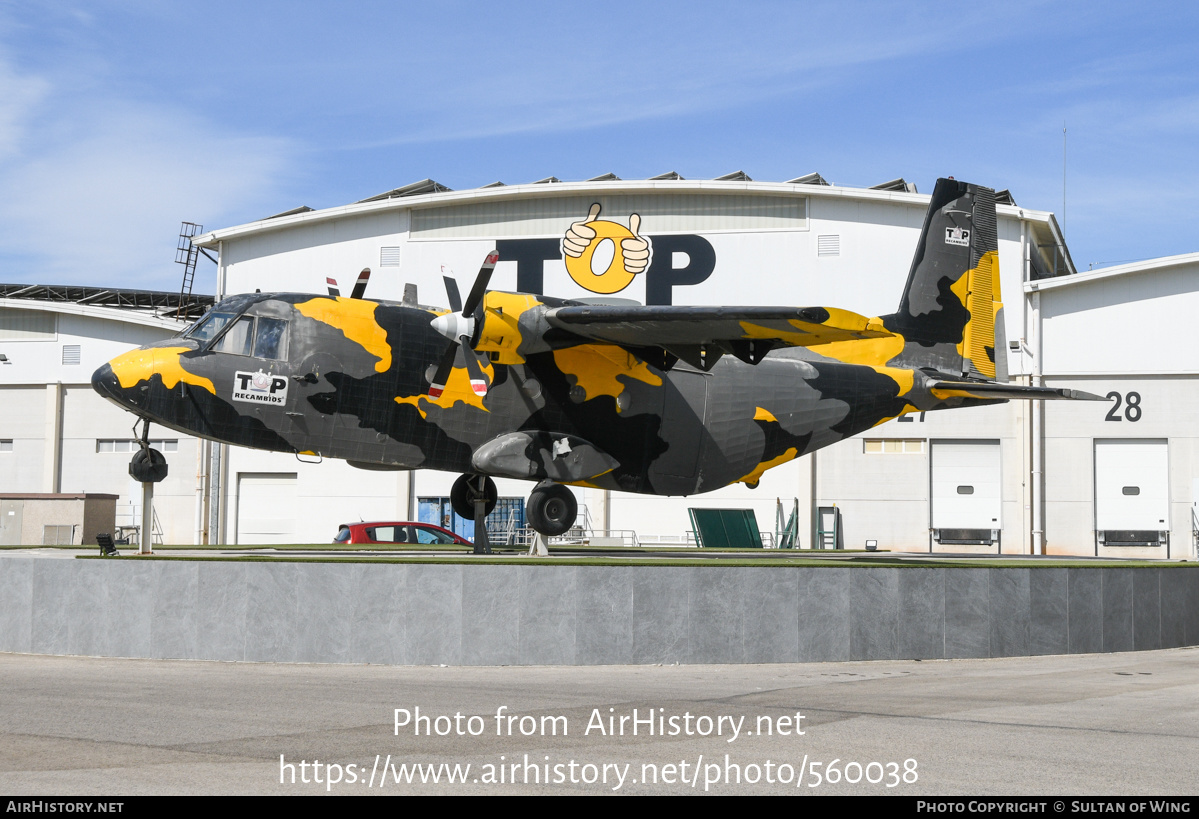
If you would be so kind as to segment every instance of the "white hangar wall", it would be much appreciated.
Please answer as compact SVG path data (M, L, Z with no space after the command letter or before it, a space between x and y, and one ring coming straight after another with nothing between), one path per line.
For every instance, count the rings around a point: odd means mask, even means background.
M1187 254L1077 274L1068 278L1032 283L1029 294L1039 294L1045 348L1043 369L1046 374L1193 374L1199 371L1199 330L1194 321L1199 312L1199 254Z
M74 304L0 298L0 350L10 363L0 363L0 493L117 493L116 525L136 525L140 520L141 486L127 476L134 417L97 395L89 382L95 369L126 350L173 335L183 324L129 311ZM194 536L197 466L197 447L194 437L152 428L152 438L167 441L168 478L155 487L155 506L164 542L191 543Z
M1026 284L1031 311L1039 312L1043 336L1044 379L1052 386L1073 387L1109 397L1110 404L1047 403L1045 407L1046 538L1049 550L1115 556L1164 557L1161 547L1096 546L1096 533L1121 520L1120 507L1129 504L1129 528L1169 530L1171 556L1196 556L1196 502L1199 498L1199 329L1193 320L1199 305L1199 254L1186 254ZM1100 449L1128 450L1124 463L1117 457L1105 477ZM1119 478L1107 494L1104 480Z
M655 253L670 247L671 238L696 234L711 246L715 259L709 275L701 282L676 285L669 290L673 304L718 305L773 304L837 306L870 316L891 313L898 305L927 207L928 197L914 193L770 183L653 181L541 184L398 198L276 218L212 233L199 241L219 250L223 293L286 291L325 293L327 277L333 277L345 296L363 267L372 271L367 297L400 300L406 283L416 284L422 304L445 305L443 267L468 289L485 254L499 243L539 239L551 257L569 225L586 217L591 203L601 203L601 218L627 225L630 213L641 215L641 231L655 240ZM767 472L757 490L740 485L685 499L575 490L593 526L636 531L646 539L682 537L690 528L687 507L753 507L761 530L773 531L779 499L788 512L800 498L802 544L809 545L813 505L838 503L844 512L846 546L872 537L897 548L928 543L927 501L920 512L907 500L928 495L927 450L922 480L861 482L859 469L878 470L879 456L865 456L859 439L833 448L846 456L818 453L818 497L813 504L811 459L806 457ZM456 474L419 471L409 494L406 476L323 465L314 469L285 456L234 449L228 456L226 539L246 542L247 532L235 535L237 486L244 476L270 476L295 483L295 498L320 497L325 502L303 507L314 542L330 539L338 524L361 517L408 517L420 497L447 497ZM1049 214L999 206L1001 285L1017 308L1004 311L1009 339L1026 336L1019 300L1029 246L1055 241L1056 229ZM536 263L545 294L568 298L596 297L571 279L561 258ZM1016 452L1011 408L986 409L1003 427L1005 474L1018 475L1024 461L1007 464ZM1003 536L1020 540L1022 498L1004 489ZM522 290L518 261L505 258L501 244L501 260L491 281L492 289ZM948 436L978 435L971 421L933 421L931 414L925 422ZM614 296L645 302L652 268ZM685 278L693 261L687 253L671 253L668 278ZM525 497L532 485L516 481L498 481L501 496ZM1021 373L1022 357L1012 354L1008 370ZM867 485L880 489L872 501ZM899 468L903 458L884 461Z
M345 294L362 268L371 268L370 298L400 300L405 283L418 284L421 304L444 305L443 265L467 288L486 253L499 242L520 239L560 240L572 222L586 218L589 201L603 204L601 217L626 224L630 213L642 214L641 231L651 237L701 236L712 246L716 263L705 281L673 287L674 304L772 304L840 306L866 315L886 314L897 307L929 198L919 194L762 183L757 188L711 194L712 183L679 183L695 189L689 197L657 185L609 193L610 187L578 184L536 185L421 196L283 217L210 234L208 245L220 248L225 295L256 290L326 293L326 277L336 278ZM1023 267L1021 229L1030 220L1047 226L1050 216L1001 205L999 222L1001 273L1006 291L1018 295ZM560 258L543 261L544 293L565 298L596 297L570 279ZM494 289L518 290L517 262L502 257L491 282ZM643 274L615 296L645 303L648 274ZM685 270L690 260L680 252L671 261L675 271ZM558 216L529 215L532 205ZM453 230L436 227L446 221L455 224ZM694 199L712 211L700 213Z

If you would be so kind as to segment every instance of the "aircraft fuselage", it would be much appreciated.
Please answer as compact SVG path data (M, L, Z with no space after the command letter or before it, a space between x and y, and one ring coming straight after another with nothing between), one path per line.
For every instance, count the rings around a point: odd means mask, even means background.
M230 444L283 452L311 453L377 468L417 468L553 480L649 494L686 495L713 490L740 480L755 486L764 470L863 431L905 412L981 403L977 398L935 396L920 371L842 362L816 349L775 350L755 365L725 355L706 373L681 362L664 372L622 347L548 333L544 351L523 355L520 363L491 363L486 395L473 393L464 368L455 367L442 396L429 397L430 377L448 343L430 324L433 311L402 304L299 294L252 294L225 299L207 315L226 316L220 330L206 338L181 336L130 352L98 370L92 381L99 391L125 408L164 426ZM530 451L530 463L560 462L563 449L576 452L575 465L551 473L502 469L512 458L480 458L496 440Z

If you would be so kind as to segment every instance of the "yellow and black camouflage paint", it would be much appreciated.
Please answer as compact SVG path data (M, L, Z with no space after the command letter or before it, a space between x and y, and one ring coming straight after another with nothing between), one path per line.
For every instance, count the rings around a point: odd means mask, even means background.
M688 495L739 482L755 486L769 469L909 412L947 409L1023 397L1078 397L1062 391L1006 385L993 191L951 180L938 181L897 312L871 319L839 308L638 306L582 304L533 294L486 292L469 345L483 355L489 386L484 396L473 392L461 354L439 398L429 397L430 378L451 343L430 324L442 311L396 303L299 294L248 294L224 300L215 309L227 314L288 321L286 354L275 361L212 351L213 342L174 339L120 356L93 376L94 388L130 411L170 428L231 444L285 452L311 452L377 468L427 468L466 473L483 471L649 494ZM260 370L286 382L285 403L256 407L233 399L234 374Z

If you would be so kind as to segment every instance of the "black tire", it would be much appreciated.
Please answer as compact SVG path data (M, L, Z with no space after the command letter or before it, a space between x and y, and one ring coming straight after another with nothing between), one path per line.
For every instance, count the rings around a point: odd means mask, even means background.
M133 455L129 468L129 474L134 480L144 483L159 483L167 477L169 465L161 452L155 449L143 448Z
M477 487L479 476L463 474L453 484L450 497L451 505L455 513L465 519L473 521L475 517L475 510L474 503L477 496ZM494 509L498 500L498 491L494 481L488 477L485 481L484 493L486 500L485 515L489 515Z
M530 526L538 533L548 536L562 535L574 525L577 515L577 502L572 492L565 486L558 484L538 485L531 494L526 505L526 516Z

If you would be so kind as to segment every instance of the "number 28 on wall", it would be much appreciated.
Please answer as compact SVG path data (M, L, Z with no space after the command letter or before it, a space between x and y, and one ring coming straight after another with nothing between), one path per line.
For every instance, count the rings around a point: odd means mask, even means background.
M1141 395L1137 392L1128 392L1125 396L1116 391L1108 392L1106 397L1110 400L1114 399L1114 404L1105 417L1105 421L1119 422L1125 420L1132 422L1139 421L1142 415L1141 402ZM1121 407L1123 403L1123 417L1121 417Z

